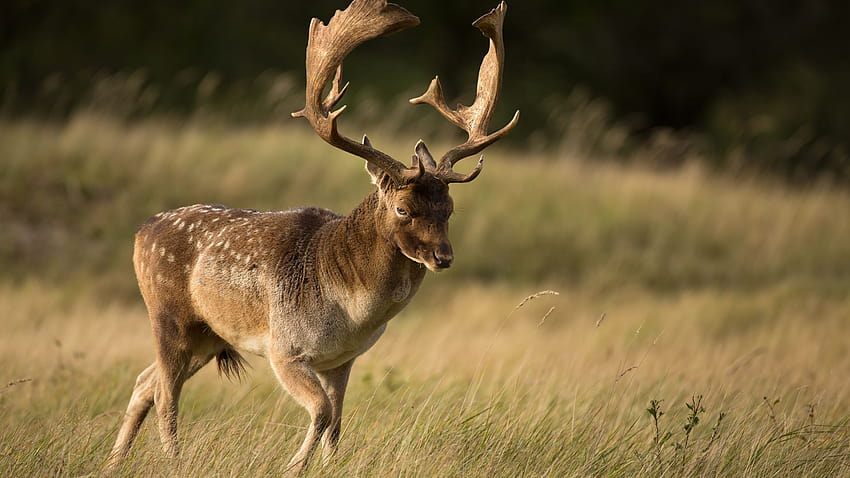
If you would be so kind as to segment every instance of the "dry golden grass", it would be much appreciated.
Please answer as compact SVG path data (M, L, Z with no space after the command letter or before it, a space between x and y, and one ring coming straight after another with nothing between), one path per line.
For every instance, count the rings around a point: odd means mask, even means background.
M459 209L451 227L458 262L451 271L429 278L413 304L390 324L387 334L355 366L348 394L340 454L325 467L315 463L308 476L844 476L850 475L850 270L850 211L847 193L823 189L795 190L783 186L711 176L693 168L663 173L547 155L516 161L513 153L495 148L482 177L471 186L452 188ZM369 188L358 162L339 157L302 130L272 126L231 130L198 122L119 125L101 117L83 115L59 126L28 122L0 124L0 210L4 279L0 287L0 476L75 476L100 473L137 374L154 358L145 312L133 289L129 250L134 226L165 207L206 201L246 207L283 208L305 203L350 209ZM281 473L302 437L308 417L280 389L264 361L255 358L247 381L240 384L221 381L210 366L187 384L181 403L182 458L174 464L161 455L152 416L119 476L250 476ZM651 400L661 400L658 428L647 410ZM701 398L697 425L686 404Z
M841 476L850 470L847 380L850 364L845 337L850 301L839 301L816 318L801 320L808 307L789 307L777 316L730 330L716 323L733 304L751 303L754 311L765 313L781 301L781 293L743 297L696 294L667 299L615 293L603 304L566 290L558 296L543 295L514 310L524 297L515 287L471 286L452 291L438 286L426 292L425 300L392 324L385 337L356 365L348 398L342 447L337 462L310 470L317 476L485 476L656 475ZM5 379L33 379L2 388L0 395L3 476L73 476L100 471L135 376L153 356L143 308L90 300L73 300L35 285L19 290L4 290L0 299L3 310L10 311L0 345ZM182 403L183 456L177 465L162 458L154 426L147 425L122 475L239 476L283 472L289 452L296 448L307 420L302 410L283 394L263 360L253 360L249 379L243 384L222 383L210 367L187 384ZM699 394L706 411L683 450L686 401ZM656 452L653 425L645 409L651 399L663 400L660 428L673 436ZM726 415L714 433L713 428L721 411ZM541 317L555 308L541 325Z

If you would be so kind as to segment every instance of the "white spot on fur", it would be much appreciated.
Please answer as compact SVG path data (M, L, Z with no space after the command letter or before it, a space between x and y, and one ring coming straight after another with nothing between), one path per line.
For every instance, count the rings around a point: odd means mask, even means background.
M223 248L226 250L230 247L230 241L226 241L224 244Z
M160 250L160 256L164 256L166 251L164 247L161 247Z
M192 232L196 225L196 223L194 223L189 225L188 232Z
M168 262L173 263L175 260L175 256L172 254L168 254L167 258Z

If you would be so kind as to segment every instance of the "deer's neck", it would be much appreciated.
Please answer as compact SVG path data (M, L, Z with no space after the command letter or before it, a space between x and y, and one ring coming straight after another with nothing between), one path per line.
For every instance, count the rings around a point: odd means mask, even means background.
M333 293L354 319L382 323L389 319L409 302L417 290L425 274L425 267L404 256L392 242L381 234L377 221L377 210L379 203L377 192L373 192L345 218L329 227L323 241L326 246L320 255L320 273L334 289Z

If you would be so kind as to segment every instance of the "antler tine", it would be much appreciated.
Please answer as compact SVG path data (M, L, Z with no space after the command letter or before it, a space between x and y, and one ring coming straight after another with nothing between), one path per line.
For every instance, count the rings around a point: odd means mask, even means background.
M504 61L504 45L502 35L502 26L507 7L503 0L495 9L479 18L473 23L490 41L489 49L483 60L479 70L476 97L472 105L468 106L459 105L454 111L446 105L439 78L435 77L430 84L428 89L422 96L409 100L414 104L426 103L431 105L447 119L468 133L467 141L444 154L440 160L437 173L445 182L468 182L475 178L481 170L483 157L471 174L463 175L453 172L451 167L460 160L478 153L491 144L504 136L517 124L519 117L518 109L512 119L506 126L491 134L486 134L500 92Z
M391 176L395 184L403 184L421 174L419 168L408 168L402 163L367 144L357 142L340 134L337 128L337 119L346 106L333 110L348 88L348 83L341 87L342 62L353 49L368 40L387 35L419 24L419 19L404 8L381 0L353 0L346 10L336 12L327 25L315 17L310 24L306 58L306 105L302 110L292 113L292 117L305 117L319 136L331 145L369 161ZM322 100L322 92L335 71L329 94Z
M335 75L331 83L331 88L322 104L322 110L328 112L332 110L346 92L351 82L347 82L340 88L341 77L342 73L342 66L341 64L337 67ZM292 114L295 116L296 112Z

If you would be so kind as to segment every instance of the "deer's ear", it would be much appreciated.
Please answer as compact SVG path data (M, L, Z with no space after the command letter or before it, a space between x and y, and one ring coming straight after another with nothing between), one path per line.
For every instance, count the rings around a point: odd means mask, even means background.
M372 183L376 185L380 185L381 180L385 173L377 166L370 162L366 161L365 166L366 171L369 173Z
M368 172L371 178L371 182L376 185L382 194L386 183L388 175L377 165L367 160L365 166L366 171ZM371 148L372 146L370 141L366 135L363 135L362 144Z
M382 197L388 189L393 188L395 184L390 176L378 166L367 161L365 165L365 170L369 173L372 183L376 185L380 196Z
M426 167L425 169L436 170L437 166L430 152L425 144L423 140L420 139L415 146L415 158Z

